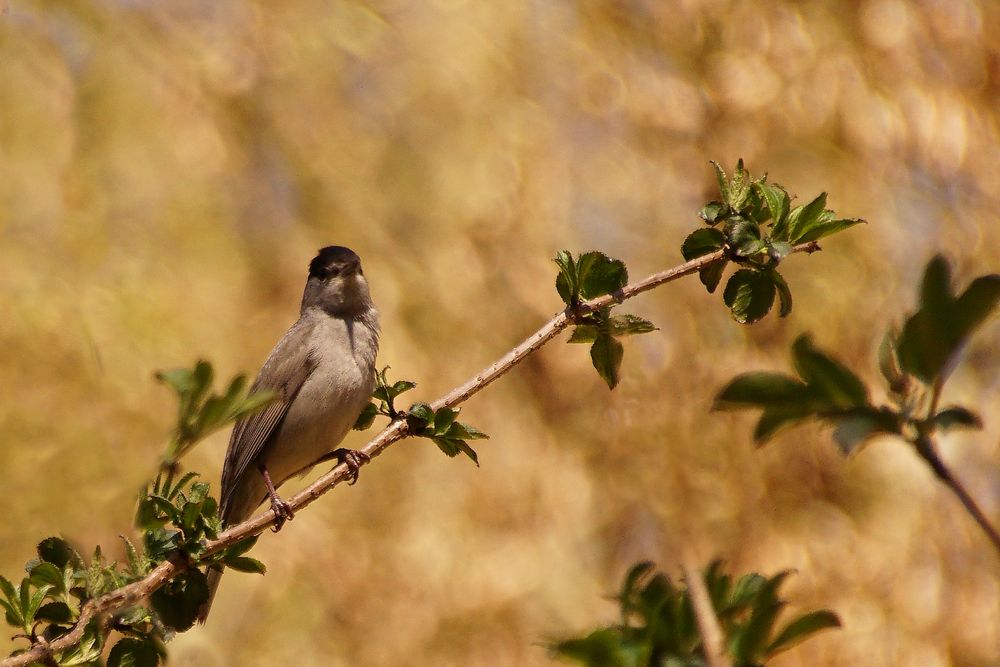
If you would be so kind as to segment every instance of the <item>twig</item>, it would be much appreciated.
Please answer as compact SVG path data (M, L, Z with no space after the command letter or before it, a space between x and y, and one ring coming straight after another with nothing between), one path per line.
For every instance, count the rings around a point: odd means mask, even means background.
M182 557L163 561L144 578L84 604L78 621L71 630L52 641L45 647L37 645L22 653L0 661L0 667L26 667L52 654L64 651L79 643L89 619L137 603L189 567ZM571 324L574 315L567 309L554 317L528 338L494 363L430 405L436 411L443 407L454 407L480 391L509 371ZM579 313L591 312L606 306L621 302L666 283L697 272L708 265L725 258L726 250L720 250L650 276L608 295L579 303ZM216 540L208 541L201 556L208 556L257 534L274 524L275 516L270 509L222 532ZM351 478L348 466L341 464L286 501L294 513L299 511L342 482ZM373 459L392 444L409 435L406 421L401 420L393 422L376 437L362 447L361 451ZM821 248L815 241L794 246L792 252L815 252Z
M694 612L695 618L702 640L702 646L707 667L732 667L732 662L724 646L723 634L709 595L701 575L689 557L685 556L682 563L682 569Z
M927 435L920 435L913 442L918 453L928 464L938 478L953 491L968 512L981 528L998 552L1000 552L1000 534L959 480L952 473L937 453L933 440Z

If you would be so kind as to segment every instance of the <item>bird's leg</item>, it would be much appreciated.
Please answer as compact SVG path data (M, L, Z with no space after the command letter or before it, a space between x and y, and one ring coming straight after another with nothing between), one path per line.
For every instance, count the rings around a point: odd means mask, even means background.
M294 518L294 514L289 504L279 497L265 465L261 463L258 468L262 475L266 486L271 505L271 508L275 515L275 523L271 530L274 532L279 532L285 522Z
M349 472L349 480L348 484L352 485L357 482L360 466L371 461L369 455L359 450L353 450L345 448L339 448L326 454L317 461L316 464L331 460L335 460L346 465Z

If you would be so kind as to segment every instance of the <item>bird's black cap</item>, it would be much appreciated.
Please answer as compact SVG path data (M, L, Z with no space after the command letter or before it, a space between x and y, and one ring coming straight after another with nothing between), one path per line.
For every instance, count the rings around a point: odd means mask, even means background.
M319 250L317 256L311 261L309 269L309 278L316 277L323 278L327 276L332 268L347 265L360 265L360 257L352 250L346 247L340 246L328 246Z

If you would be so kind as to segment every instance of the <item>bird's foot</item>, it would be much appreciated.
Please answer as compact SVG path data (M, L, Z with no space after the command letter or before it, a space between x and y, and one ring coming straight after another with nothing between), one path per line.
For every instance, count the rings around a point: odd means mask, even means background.
M348 477L349 481L348 484L352 485L356 483L358 479L360 467L371 460L369 455L359 450L353 450L344 448L340 448L329 453L329 459L335 459L340 463L344 463L347 467L349 472Z
M276 533L280 531L286 521L291 521L294 517L294 513L288 503L275 494L270 496L271 508L275 516L275 522L271 530Z

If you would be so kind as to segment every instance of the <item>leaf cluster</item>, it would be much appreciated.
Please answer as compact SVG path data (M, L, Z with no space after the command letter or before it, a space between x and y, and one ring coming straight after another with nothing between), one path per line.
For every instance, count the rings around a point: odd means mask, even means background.
M422 402L415 403L404 413L396 409L394 402L399 395L416 387L416 383L408 380L390 382L387 377L388 366L377 373L373 401L368 404L358 418L354 426L355 430L365 430L371 426L377 416L384 416L391 420L406 419L410 435L431 439L441 451L452 458L462 453L479 465L477 452L468 444L468 440L488 439L488 435L471 425L457 421L460 409L444 407L435 412L429 404Z
M208 361L198 360L192 369L180 368L157 372L156 378L171 387L178 397L178 415L173 437L165 456L165 465L172 465L201 440L229 424L260 410L274 399L274 392L260 391L247 395L246 390L247 379L243 374L235 376L222 394L210 393L214 375L213 367Z
M587 252L575 259L570 252L562 250L553 258L559 269L556 281L556 289L571 314L576 325L568 342L579 344L589 344L592 364L611 390L620 382L620 369L624 350L619 338L629 335L647 333L657 329L651 322L635 315L612 315L612 306L607 306L581 313L581 299L585 300L619 292L628 282L628 271L623 262L596 251Z
M558 655L592 667L703 667L708 664L689 590L660 572L654 573L654 564L642 562L633 566L626 575L620 592L616 597L620 607L620 622L597 630L582 638L565 640L553 645L553 651ZM799 615L776 630L777 619L788 603L777 595L789 572L785 571L768 578L755 573L745 575L736 580L724 573L720 561L715 561L704 570L702 577L725 640L726 649L736 667L750 667L762 664L776 654L797 644L822 629L841 626L838 617L832 611L822 610Z
M253 537L208 556L204 553L206 540L216 539L222 527L217 500L209 494L209 484L199 481L197 473L179 474L178 458L208 434L261 408L271 397L261 393L246 396L244 376L237 376L222 395L210 393L214 373L209 363L200 360L192 369L175 369L157 375L174 389L179 399L178 423L157 476L139 494L134 523L140 535L139 546L123 535L125 563L107 562L99 546L88 561L66 540L53 536L37 544L37 557L26 565L27 576L17 585L0 576L0 606L8 623L21 631L19 636L31 642L50 641L69 631L79 619L84 603L144 578L156 565L168 559L181 559L190 566L140 604L114 612L110 627L121 636L107 654L107 666L157 666L165 657L164 642L174 633L190 629L208 593L206 574L194 567L202 563L218 569L225 567L247 572L264 573L264 564L245 555L258 539ZM96 623L86 627L82 643L53 657L56 665L101 665L109 629Z
M892 405L874 405L867 386L855 373L828 354L814 347L807 336L800 337L792 346L793 365L798 377L773 372L756 372L739 375L716 395L716 409L762 409L754 434L755 441L762 445L783 426L815 418L835 426L834 437L844 454L850 454L871 437L880 434L894 434L916 445L935 431L956 427L979 427L982 421L974 412L963 406L938 407L944 385L969 337L1000 304L1000 274L977 277L960 295L953 294L949 264L939 255L928 263L922 280L919 309L906 319L900 333L888 332L879 349L878 362Z
M833 211L826 209L826 193L822 193L807 204L791 207L791 198L782 186L767 182L767 174L754 180L740 159L732 176L728 176L718 163L713 162L720 193L720 200L713 200L701 209L699 216L707 226L692 232L683 242L681 250L686 261L724 250L724 256L700 270L700 278L710 294L715 291L730 260L741 267L730 276L723 293L724 302L738 322L748 324L760 320L770 311L777 295L780 305L779 314L782 318L791 312L792 302L790 289L776 267L790 253L795 245L817 240L846 229L863 221L859 219L837 219Z

